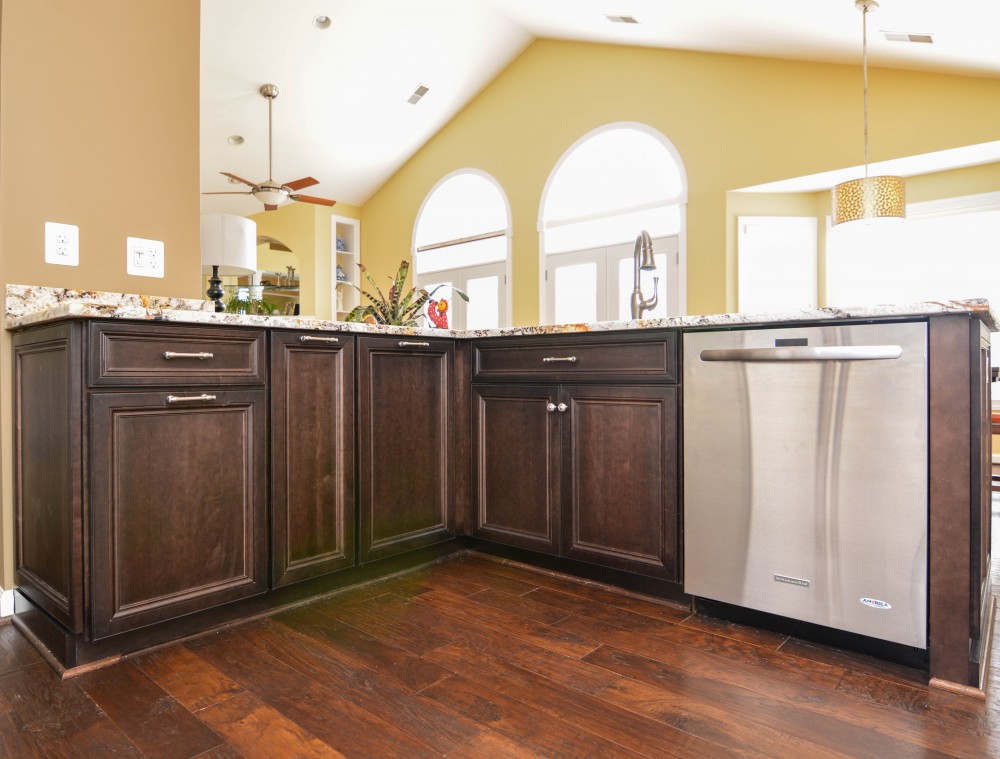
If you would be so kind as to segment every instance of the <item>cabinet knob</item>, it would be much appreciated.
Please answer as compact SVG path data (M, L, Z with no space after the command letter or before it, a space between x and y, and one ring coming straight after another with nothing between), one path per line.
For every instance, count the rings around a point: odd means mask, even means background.
M557 407L556 404L549 402L546 407L546 408L548 412L552 412L556 411Z
M559 403L557 407L556 407L558 411L562 413L563 412L567 411L568 407L567 404L563 403Z

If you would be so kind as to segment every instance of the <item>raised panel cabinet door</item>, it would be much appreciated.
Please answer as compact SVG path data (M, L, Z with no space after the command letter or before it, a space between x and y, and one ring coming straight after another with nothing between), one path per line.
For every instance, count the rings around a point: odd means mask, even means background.
M83 631L83 544L82 531L83 503L82 440L80 429L82 394L81 327L76 322L32 330L13 336L14 427L14 492L16 559L16 581L21 592L75 634Z
M447 339L358 337L358 358L360 562L383 558L454 537L454 513L450 505L452 486L454 344Z
M266 394L264 390L225 391L201 387L197 390L129 393L96 393L91 395L91 548L92 626L94 639L105 637L261 593L266 590Z
M558 388L554 386L512 385L474 385L472 393L473 415L474 497L475 510L474 535L487 540L553 554L559 553L559 531L560 413L558 409Z
M271 336L271 431L272 585L280 586L354 566L356 554L355 547L354 338L348 335L273 332Z
M630 386L604 387L567 386L563 388L563 451L564 555L576 559L671 580L678 579L679 553L677 502L677 389L673 387Z

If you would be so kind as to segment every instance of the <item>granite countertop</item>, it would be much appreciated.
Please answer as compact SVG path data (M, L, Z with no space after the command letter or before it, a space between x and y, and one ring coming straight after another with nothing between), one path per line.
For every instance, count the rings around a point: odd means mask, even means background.
M461 338L551 334L667 328L676 329L786 323L793 322L919 316L950 313L974 313L993 332L1000 331L997 318L986 299L952 300L845 308L831 307L772 313L740 313L684 316L630 321L613 321L584 324L547 325L484 330L445 330L423 327L401 327L342 322L294 316L257 316L213 312L214 305L211 301L18 285L6 285L6 329L11 330L67 318L91 318L262 327L288 329L434 337L441 336Z

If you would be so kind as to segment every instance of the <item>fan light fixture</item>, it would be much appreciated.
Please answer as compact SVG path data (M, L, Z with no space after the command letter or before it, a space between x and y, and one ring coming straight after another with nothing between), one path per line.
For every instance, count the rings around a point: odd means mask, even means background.
M248 186L250 189L242 192L230 191L202 193L206 195L226 195L233 194L250 195L263 203L266 211L276 210L283 203L288 200L328 206L336 205L334 200L300 194L298 190L318 184L318 180L312 177L306 177L282 184L273 180L272 166L273 148L273 131L272 104L278 93L278 88L273 84L264 84L259 89L259 94L268 101L268 180L258 184L229 172L219 172L231 182ZM243 138L235 134L229 138L230 144L242 144ZM238 138L239 142L233 142Z
M901 219L905 217L905 185L903 179L897 176L869 176L868 157L868 85L867 62L867 13L878 8L877 0L855 0L855 6L862 12L863 28L864 121L864 177L836 185L832 191L832 225L856 220L884 218Z

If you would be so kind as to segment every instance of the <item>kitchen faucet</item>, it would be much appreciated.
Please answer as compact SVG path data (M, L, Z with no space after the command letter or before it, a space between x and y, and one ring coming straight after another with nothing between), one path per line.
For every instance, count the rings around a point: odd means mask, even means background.
M633 254L634 262L634 287L631 297L631 316L633 320L640 319L643 311L655 308L658 302L658 277L653 277L654 293L650 300L643 299L640 283L640 271L654 271L656 267L653 255L653 248L650 236L646 230L642 230L636 240Z

